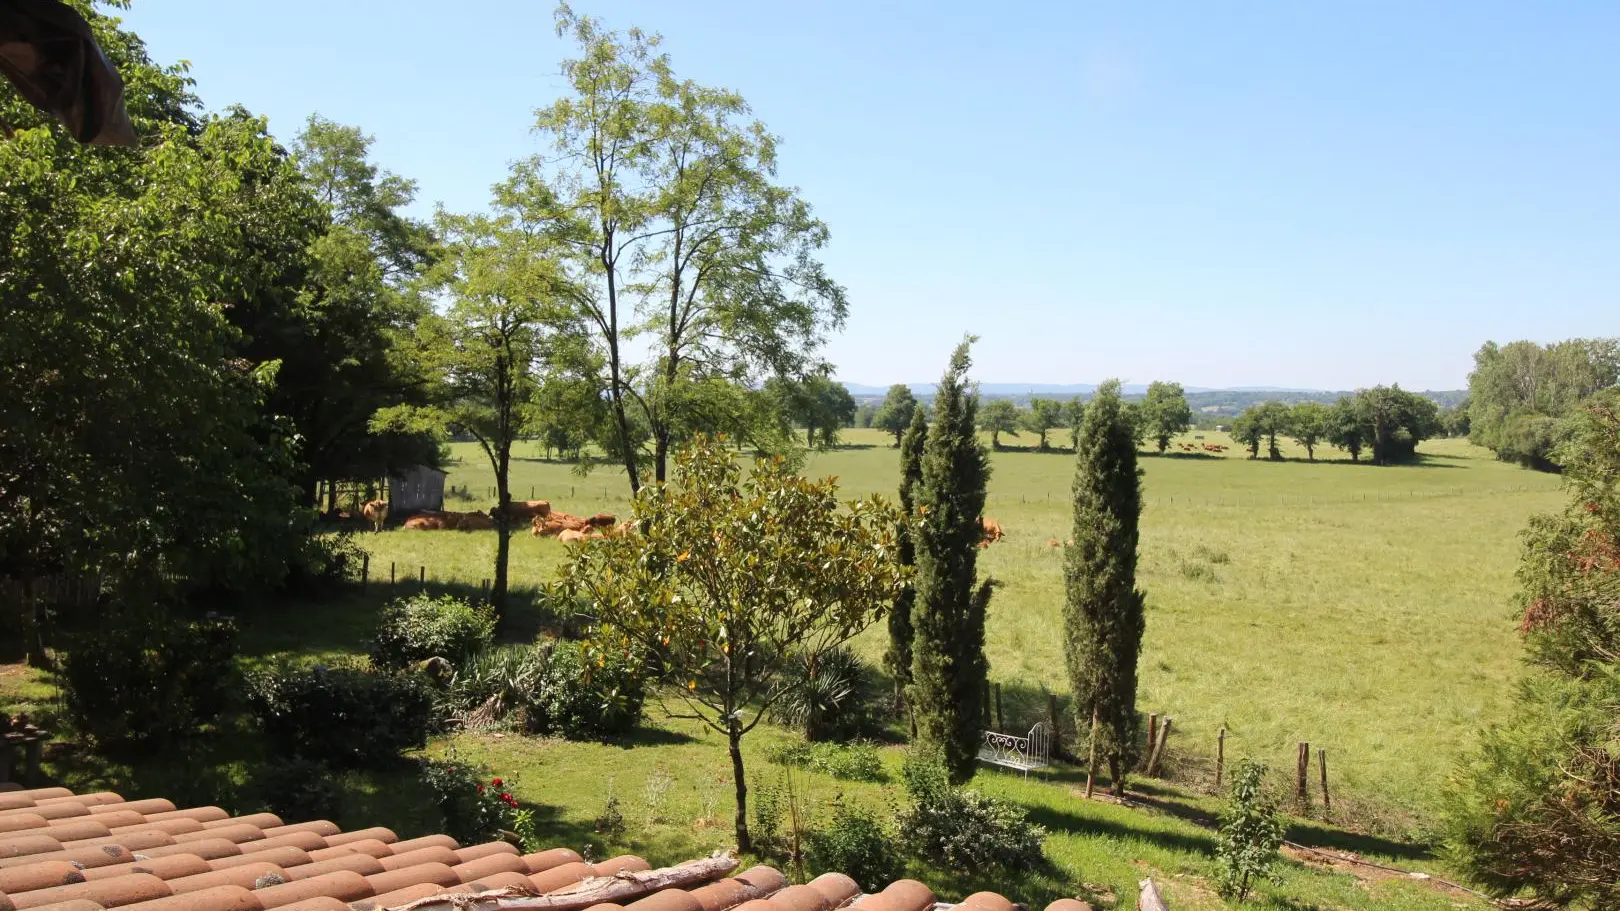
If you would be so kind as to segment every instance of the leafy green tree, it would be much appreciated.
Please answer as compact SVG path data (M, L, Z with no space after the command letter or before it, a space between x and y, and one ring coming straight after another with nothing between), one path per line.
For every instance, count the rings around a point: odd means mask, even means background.
M1091 731L1108 762L1114 794L1123 796L1125 771L1134 763L1138 723L1136 711L1137 667L1145 625L1144 595L1136 586L1141 500L1140 479L1135 442L1119 396L1118 381L1101 383L1088 406L1077 444L1077 458L1073 492L1073 545L1065 548L1066 601L1064 611L1065 657L1077 713L1096 719ZM1081 729L1086 729L1088 718L1079 718Z
M1468 400L1464 399L1460 404L1441 411L1440 418L1446 436L1452 438L1465 438L1469 436L1471 425Z
M1256 880L1274 878L1273 870L1281 859L1279 850L1285 831L1278 808L1261 790L1266 767L1250 760L1242 760L1233 767L1231 789L1220 816L1220 828L1216 839L1217 887L1220 896L1243 903Z
M1359 461L1361 453L1368 443L1367 430L1351 397L1342 397L1330 408L1324 438L1331 444L1348 452L1353 462Z
M791 418L806 426L806 447L831 448L836 445L838 428L852 424L855 417L856 405L847 388L823 374L815 374L800 380L774 378L766 384L780 402L780 406Z
M910 572L916 563L916 545L910 525L916 520L917 489L922 480L922 465L928 433L924 414L921 409L913 409L912 422L901 443L901 477L898 493L902 519L897 531L899 563ZM914 625L911 617L916 597L915 586L909 579L897 597L888 617L889 645L883 660L894 679L897 698L905 693L912 681Z
M1268 458L1272 460L1282 460L1282 455L1277 443L1277 436L1288 433L1290 427L1291 413L1289 407L1281 402L1272 401L1260 404L1251 409L1254 413L1254 420L1267 440Z
M1063 404L1055 400L1035 398L1031 400L1030 408L1021 415L1023 427L1039 436L1039 449L1043 451L1048 450L1048 433L1054 428L1062 426L1063 418Z
M1250 460L1257 459L1260 444L1265 437L1265 430L1255 407L1251 407L1236 417L1231 426L1230 434L1233 440L1248 449Z
M1290 410L1288 422L1288 433L1297 443L1305 448L1309 460L1314 461L1314 449L1328 434L1331 412L1329 407L1319 402L1306 401L1294 404Z
M1154 439L1161 454L1166 451L1173 437L1186 432L1191 427L1192 413L1181 384L1161 381L1156 381L1150 384L1141 406L1146 436Z
M1592 394L1620 383L1620 338L1572 339L1543 346L1526 340L1500 345L1488 341L1475 355L1475 368L1469 375L1470 439L1496 452L1499 458L1535 468L1550 469L1557 466L1550 456L1560 437L1559 423Z
M1004 433L1017 436L1022 423L1019 410L1010 399L998 398L985 402L978 415L978 426L981 431L990 432L992 449L1001 449L999 434Z
M613 447L625 465L632 492L641 486L640 452L630 412L638 409L651 438L653 477L662 482L685 404L684 385L722 378L741 383L769 375L807 375L820 366L816 354L827 332L841 328L848 310L844 290L827 276L818 256L829 234L795 190L774 182L777 139L752 119L741 95L678 78L657 37L632 29L621 35L561 4L556 13L557 32L574 40L580 55L563 63L568 95L538 110L535 127L556 153L519 161L497 193L498 207L518 210L564 239L576 291L570 298L604 358L603 382L618 439ZM644 363L632 359L643 346L650 354Z
M1375 464L1386 465L1412 458L1419 442L1443 433L1435 403L1429 399L1402 390L1397 386L1380 386L1358 391L1352 401Z
M559 362L566 353L578 351L579 327L570 322L572 311L562 303L569 293L568 281L549 240L503 218L461 216L440 212L439 229L445 239L445 256L434 269L433 280L451 296L447 314L423 319L421 330L422 357L431 370L441 378L430 408L399 407L378 412L378 425L420 430L436 426L449 433L471 435L491 465L497 488L495 515L497 549L489 601L504 621L512 524L510 474L513 443L530 430L547 365Z
M1518 576L1521 625L1533 672L1519 685L1509 717L1485 731L1478 746L1461 764L1445 797L1447 840L1452 859L1499 898L1527 891L1545 907L1615 907L1620 901L1620 755L1614 720L1620 717L1620 391L1593 395L1572 417L1569 439L1550 455L1562 465L1569 502L1561 514L1532 517Z
M911 702L923 748L940 752L953 782L961 783L972 776L979 738L985 725L983 698L989 666L984 651L985 620L992 589L992 580L977 580L976 564L982 532L982 517L990 469L986 452L975 434L978 398L967 376L971 336L956 348L935 395L935 416L926 439L915 519L912 525L917 561Z
M1075 396L1063 405L1063 425L1071 431L1071 444L1078 439L1079 431L1083 421L1085 404L1080 396Z
M884 400L874 418L873 425L895 435L897 448L902 444L902 436L913 421L913 412L918 409L918 402L907 385L894 383L888 390Z
M631 648L648 654L687 710L675 716L697 720L727 737L736 799L735 831L739 850L751 850L742 741L787 690L786 667L811 666L878 620L897 595L906 575L896 559L898 511L878 498L858 500L840 509L834 480L813 481L790 474L781 460L762 460L747 479L718 440L699 437L677 456L674 485L648 485L637 495L633 512L642 523L639 531L593 541L572 550L559 578L563 594L590 603L601 626L591 635L595 648L612 654Z

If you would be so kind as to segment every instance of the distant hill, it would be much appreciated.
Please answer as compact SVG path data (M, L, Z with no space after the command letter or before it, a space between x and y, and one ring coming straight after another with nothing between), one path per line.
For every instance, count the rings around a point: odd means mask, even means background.
M1255 404L1270 401L1279 401L1291 404L1303 401L1333 402L1351 392L1262 386L1215 389L1204 387L1186 387L1187 399L1194 412L1208 416L1232 416ZM990 398L1008 398L1025 405L1032 398L1070 398L1076 396L1087 399L1095 392L1096 384L982 383L979 388L981 395ZM881 400L887 393L888 386L873 386L855 383L844 383L852 396L859 401ZM1454 407L1467 397L1466 390L1424 391L1417 393L1434 401L1443 408ZM907 385L920 400L931 400L935 391L934 383L912 383ZM1127 400L1143 397L1147 388L1146 384L1125 384L1122 389Z

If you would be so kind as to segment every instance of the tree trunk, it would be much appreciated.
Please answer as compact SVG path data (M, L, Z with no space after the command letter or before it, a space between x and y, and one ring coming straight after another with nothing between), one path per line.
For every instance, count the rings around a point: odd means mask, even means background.
M655 481L661 483L666 480L668 451L669 451L669 435L667 430L660 429L655 435Z
M1119 750L1117 746L1110 749L1109 756L1110 784L1111 793L1118 799L1123 800L1125 794L1124 777Z
M613 235L610 230L605 236L606 241L602 249L601 261L605 269L609 303L609 328L607 340L609 350L610 370L610 398L615 419L618 426L621 448L633 497L640 489L640 479L623 399L622 368L618 332L616 265L610 255L613 244Z
M728 724L728 740L734 780L736 806L735 829L738 851L746 854L752 850L750 836L747 825L747 789L744 765L740 747L742 734L738 720L733 717Z
M336 482L332 480L328 480L327 485L327 510L328 514L336 515L337 509L337 486Z
M497 413L498 417L495 468L497 487L497 505L495 523L497 534L497 550L493 582L490 593L490 603L494 611L497 628L503 625L505 616L510 546L511 500L509 486L510 457L515 428L513 417L516 389L510 373L513 364L503 359L498 361Z

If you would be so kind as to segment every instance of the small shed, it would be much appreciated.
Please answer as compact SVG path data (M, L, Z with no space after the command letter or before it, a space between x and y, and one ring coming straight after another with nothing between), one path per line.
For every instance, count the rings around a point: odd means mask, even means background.
M400 515L425 511L435 511L443 509L446 473L426 466L417 466L402 476L389 478L389 499L391 512Z

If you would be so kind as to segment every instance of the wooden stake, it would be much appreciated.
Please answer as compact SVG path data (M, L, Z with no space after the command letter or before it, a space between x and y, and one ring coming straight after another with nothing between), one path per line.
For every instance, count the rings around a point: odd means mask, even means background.
M1227 731L1224 726L1219 729L1217 743L1216 773L1215 784L1217 791L1221 788L1223 783L1225 742Z
M1002 697L1002 686L998 681L994 686L995 711L996 725L997 730L1005 732L1007 730L1004 719Z
M1094 705L1090 734L1090 745L1085 794L1086 798L1090 799L1093 794L1093 785L1097 762L1097 744L1100 719L1099 718L1098 707Z
M362 553L362 580L361 589L363 595L366 592L369 579L369 553Z
M396 563L391 561L390 566L390 587L392 588L396 583Z
M1310 755L1308 742L1300 742L1298 746L1296 792L1296 799L1300 807L1308 809L1309 805L1308 786L1308 778Z
M1145 766L1155 747L1158 737L1158 730L1159 726L1157 713L1149 713L1148 718L1148 730L1146 744L1146 749L1143 760Z
M1140 893L1137 905L1138 911L1169 911L1168 907L1159 893L1156 886L1151 879L1145 879L1139 882Z
M1321 792L1325 815L1331 813L1331 800L1328 785L1328 776L1325 749L1318 749L1318 763L1320 775Z
M425 589L425 566L419 566L419 589Z
M1166 715L1163 719L1158 738L1149 757L1146 773L1149 777L1155 776L1161 759L1166 746L1172 725L1172 718Z

